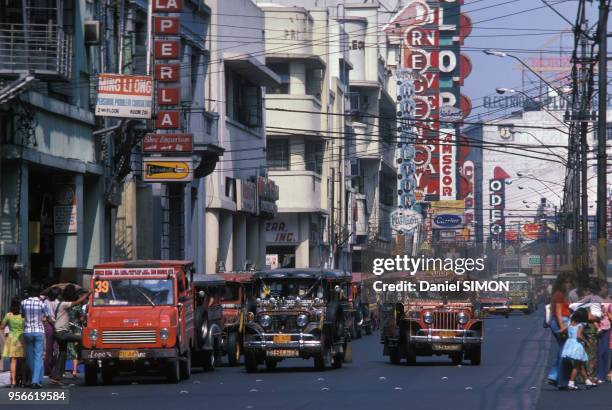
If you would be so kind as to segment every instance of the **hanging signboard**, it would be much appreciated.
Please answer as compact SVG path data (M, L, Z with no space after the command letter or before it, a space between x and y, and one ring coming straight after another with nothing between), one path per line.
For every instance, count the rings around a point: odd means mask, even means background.
M95 115L124 118L136 118L147 119L151 118L153 91L153 79L149 76L140 76L109 74L102 73L98 75L98 90L95 111Z
M391 213L390 218L391 224L391 228L396 231L406 233L411 232L421 225L422 221L422 217L421 214L413 210L396 210Z
M159 134L149 133L144 137L142 148L143 152L155 152L159 153L164 152L170 152L191 153L193 150L193 134Z
M55 179L55 189L53 213L54 234L73 234L77 233L77 206L76 185L73 177L69 176L60 176Z
M164 157L162 158L143 158L143 180L146 182L187 182L193 180L192 163L192 158L168 157Z

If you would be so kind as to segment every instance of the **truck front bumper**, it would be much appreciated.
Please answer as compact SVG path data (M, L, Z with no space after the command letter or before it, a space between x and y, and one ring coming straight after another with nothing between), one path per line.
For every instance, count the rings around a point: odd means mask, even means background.
M244 346L247 350L263 353L276 350L295 350L301 355L309 355L321 353L321 341L312 334L304 333L274 334L276 333L261 333L256 335L252 335L245 341ZM278 339L289 339L280 341Z
M177 349L172 348L164 349L148 348L141 348L137 349L84 349L81 353L81 358L86 362L92 362L100 360L123 360L127 361L146 360L150 359L153 360L161 359L166 360L178 359Z
M411 335L409 339L409 343L444 345L478 345L482 343L483 338L478 332L471 330L457 330L449 331L437 329L420 329L416 335Z

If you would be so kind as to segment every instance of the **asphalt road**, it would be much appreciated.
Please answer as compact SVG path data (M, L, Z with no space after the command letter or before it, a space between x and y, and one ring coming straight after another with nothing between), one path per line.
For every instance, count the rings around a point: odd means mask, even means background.
M353 342L353 362L338 370L315 371L311 360L294 359L283 361L273 373L262 370L256 374L246 374L243 367L230 368L224 367L208 373L193 372L191 380L174 385L165 383L162 377L117 378L114 385L87 387L80 382L70 387L71 401L69 406L56 406L62 409L160 409L201 408L230 410L239 409L291 410L296 409L407 409L509 409L534 409L542 387L550 343L549 331L542 328L541 310L530 316L515 314L509 318L493 317L486 321L482 365L470 366L467 362L461 366L455 366L445 357L419 357L417 366L391 365L383 355L378 333Z

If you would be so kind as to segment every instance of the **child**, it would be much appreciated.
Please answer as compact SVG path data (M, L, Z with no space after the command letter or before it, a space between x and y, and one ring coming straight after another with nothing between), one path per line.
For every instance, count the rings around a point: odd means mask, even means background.
M568 386L569 390L578 390L575 383L578 370L584 379L587 386L591 386L596 385L588 377L586 369L586 364L588 360L588 356L582 343L586 341L583 334L584 324L589 319L585 309L578 309L571 317L570 323L567 329L568 338L564 344L561 356L562 358L571 360L573 365Z
M25 324L25 320L20 312L20 299L15 297L11 301L10 311L5 316L0 324L0 330L8 325L9 333L5 341L2 354L3 357L7 357L11 359L10 369L11 375L11 388L15 387L24 380L22 361L24 354L23 335Z

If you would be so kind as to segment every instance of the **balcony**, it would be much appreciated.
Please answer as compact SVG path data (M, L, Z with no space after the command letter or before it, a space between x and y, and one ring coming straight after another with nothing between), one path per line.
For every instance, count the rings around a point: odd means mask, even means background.
M51 81L65 81L70 80L73 54L72 49L72 35L65 32L61 27L44 24L26 24L0 23L0 77L15 77L23 73L31 72L39 79Z
M269 172L269 178L276 182L279 187L279 199L278 203L279 212L324 212L321 205L321 176L311 171L276 170Z

